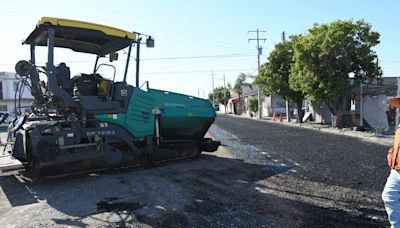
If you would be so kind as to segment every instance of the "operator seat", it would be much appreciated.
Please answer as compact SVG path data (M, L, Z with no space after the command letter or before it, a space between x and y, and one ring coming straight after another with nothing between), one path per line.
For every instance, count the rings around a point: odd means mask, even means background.
M72 93L72 81L70 78L70 68L64 63L60 63L57 67L57 75L56 73L57 82L59 86L70 94Z

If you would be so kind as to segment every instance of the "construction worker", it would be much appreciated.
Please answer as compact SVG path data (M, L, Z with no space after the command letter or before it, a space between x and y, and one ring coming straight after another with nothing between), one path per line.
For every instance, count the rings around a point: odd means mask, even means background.
M388 215L389 222L393 228L400 228L400 124L396 130L393 147L389 149L388 156L388 164L391 169L390 174L385 185L384 189L382 193L382 198L384 202L386 211ZM396 97L388 100L388 104L396 108L400 108L400 97Z

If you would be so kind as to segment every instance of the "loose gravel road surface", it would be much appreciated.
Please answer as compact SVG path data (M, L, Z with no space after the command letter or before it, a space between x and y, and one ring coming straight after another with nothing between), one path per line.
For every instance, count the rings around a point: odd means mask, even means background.
M232 117L221 115L216 120L209 133L224 144L216 153L203 153L198 159L177 162L157 167L102 172L84 175L32 182L20 175L0 176L0 227L383 227L388 226L380 196L387 173L385 159L387 147L352 138L260 121Z
M389 147L363 139L323 132L316 130L281 124L277 122L265 121L234 117L226 115L219 115L215 122L217 126L236 138L233 142L223 142L227 144L251 145L254 150L238 150L242 155L259 162L273 162L288 168L288 171L274 176L263 183L268 186L272 183L277 185L273 187L281 194L277 195L301 202L305 202L317 207L317 211L307 215L310 222L317 226L319 222L321 226L325 222L337 227L358 226L387 226L386 216L380 195L389 172L386 160L387 151ZM360 225L357 221L362 221L367 223Z

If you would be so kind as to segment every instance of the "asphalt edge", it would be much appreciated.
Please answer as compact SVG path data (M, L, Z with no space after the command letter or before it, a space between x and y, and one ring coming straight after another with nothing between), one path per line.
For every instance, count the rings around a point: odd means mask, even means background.
M369 142L387 146L391 146L393 142L394 136L392 135L378 135L371 132L352 131L352 130L334 128L327 125L312 125L309 123L305 123L287 122L286 119L281 122L278 120L275 121L269 118L262 118L262 119L247 117L248 116L238 115L224 114L218 113L217 116L220 115L231 116L231 117L247 119L256 121L267 122L275 124L281 124L293 127L297 127L309 129L337 135L342 135L357 138Z

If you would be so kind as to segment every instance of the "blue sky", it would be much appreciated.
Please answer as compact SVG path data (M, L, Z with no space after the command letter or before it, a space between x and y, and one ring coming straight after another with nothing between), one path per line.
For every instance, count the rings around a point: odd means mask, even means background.
M155 37L155 49L148 49L143 46L141 53L141 83L148 80L151 87L203 97L212 90L211 75L212 70L216 73L215 86L223 86L222 77L226 76L228 82L233 83L240 72L255 74L257 67L257 60L255 42L248 43L248 38L254 38L255 34L248 34L247 31L259 28L267 32L261 35L268 40L262 44L263 48L261 62L265 62L268 54L281 39L281 32L285 31L287 35L305 33L315 23L328 23L336 20L363 19L372 24L373 30L381 34L381 42L376 48L385 76L400 76L399 37L400 1L357 1L353 0L323 1L310 0L298 1L246 1L210 0L196 1L192 0L146 1L62 0L56 1L0 0L0 23L1 27L0 58L0 71L13 71L14 65L19 59L29 59L29 47L21 45L21 41L26 38L40 18L44 16L58 17L92 22L112 26L131 31L138 31ZM56 61L65 61L71 68L72 73L91 72L93 65L84 61L93 60L93 56L78 54L68 51L56 51ZM128 77L129 84L134 84L135 66L132 60ZM122 62L117 73L117 79L122 79L123 70ZM111 72L104 70L103 74L111 79ZM38 54L44 58L45 50L39 50ZM124 59L125 55L121 52L120 59Z

